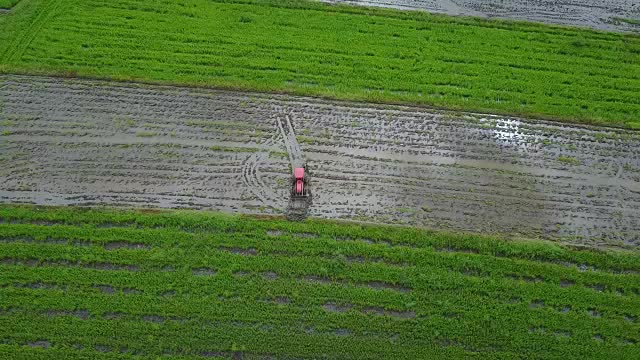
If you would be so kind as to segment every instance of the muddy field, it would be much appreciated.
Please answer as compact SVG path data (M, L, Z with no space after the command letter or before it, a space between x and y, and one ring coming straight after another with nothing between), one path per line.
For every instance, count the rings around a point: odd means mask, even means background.
M313 203L309 209L310 216L399 224L411 224L430 228L563 239L568 242L604 246L633 247L640 244L640 133L562 126L548 123L393 106L378 106L283 96L33 77L1 76L0 83L0 201L42 204L109 205L209 209L251 213L284 214L289 204L291 161L307 161L312 181ZM302 160L293 159L291 149L300 146ZM280 128L289 121L295 137Z
M345 3L361 5L386 7L410 10L422 10L453 15L488 17L494 17L508 19L525 20L555 24L582 26L605 30L640 32L640 26L619 19L640 19L640 2L636 0L568 0L564 1L544 0L320 0L329 3Z

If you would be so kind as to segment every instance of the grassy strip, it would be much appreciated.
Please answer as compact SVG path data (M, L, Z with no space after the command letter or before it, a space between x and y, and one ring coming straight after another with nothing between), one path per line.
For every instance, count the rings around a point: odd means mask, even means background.
M52 211L48 208L38 208L5 206L0 208L0 219L10 223L30 222L51 225L82 225L103 228L110 233L119 234L123 238L135 239L131 233L132 229L153 229L161 227L164 234L170 229L188 234L214 231L218 234L230 233L234 235L261 231L265 234L269 231L282 232L282 236L294 236L298 233L329 240L337 238L352 239L363 239L381 245L457 250L459 252L469 252L498 257L514 258L552 263L571 263L577 266L586 266L622 272L627 271L640 271L640 256L633 256L623 253L606 253L586 251L571 251L558 245L535 242L510 242L472 235L459 236L442 233L425 233L425 231L408 228L394 228L372 227L364 225L349 225L318 221L303 224L284 222L248 222L241 218L221 216L198 212L161 212L155 211L133 212L118 210L105 210L62 208ZM148 239L140 238L140 243L149 243ZM69 231L66 227L61 231ZM154 237L160 236L153 232Z
M141 0L95 1L65 0L26 0L17 13L0 18L0 72L53 74L293 93L343 99L416 104L628 127L640 127L640 102L637 96L640 86L640 38L636 36L509 21L450 17L425 13L329 5L297 0L192 0L150 3Z
M545 243L510 242L484 237L469 237L410 229L318 221L292 223L273 218L265 219L188 211L150 212L29 207L0 205L0 356L10 358L148 356L251 358L270 356L278 358L494 358L636 358L639 354L640 258L636 253L577 251Z
M614 17L613 20L621 22L624 22L633 25L639 25L640 27L640 20L638 20L630 18L626 18Z

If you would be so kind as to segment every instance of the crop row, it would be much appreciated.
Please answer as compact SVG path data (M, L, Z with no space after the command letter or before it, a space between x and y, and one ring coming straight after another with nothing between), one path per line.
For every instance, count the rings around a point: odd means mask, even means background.
M636 36L504 21L449 17L424 13L336 6L305 1L247 0L226 1L188 0L180 3L166 2L149 3L141 0L97 1L61 0L48 1L31 0L12 17L0 18L0 27L7 44L1 54L3 72L62 74L273 91L371 101L413 103L490 112L537 116L632 127L637 126L640 104L636 95L640 86L639 72L640 40Z
M294 224L274 218L265 219L196 212L150 212L28 207L1 205L0 214L0 355L29 357L34 353L71 357L76 356L128 355L196 357L207 356L233 357L239 352L247 358L271 357L282 358L424 358L429 356L507 358L525 355L542 358L561 353L567 357L633 358L639 351L640 282L637 257L634 253L579 251L544 243L509 242L496 239L427 232L421 230L315 221ZM551 253L566 263L551 261Z
M279 221L260 221L192 211L160 212L151 211L143 213L119 210L102 210L59 208L54 210L4 205L0 207L0 226L27 224L25 231L19 226L12 226L12 232L4 231L7 236L37 236L39 231L46 232L46 237L67 239L71 230L73 239L102 243L125 240L133 243L158 245L166 241L168 246L180 241L192 241L197 236L219 239L225 236L235 238L245 233L271 239L283 239L289 242L295 240L320 240L338 245L340 243L370 245L393 248L423 248L454 253L469 253L493 257L526 260L592 270L619 273L637 273L640 269L640 261L637 255L613 252L573 251L563 247L535 242L514 242L473 235L455 235L443 233L433 233L407 228L372 227L361 225L310 222L302 224ZM41 228L29 227L29 223L41 226ZM58 227L53 225L68 225Z

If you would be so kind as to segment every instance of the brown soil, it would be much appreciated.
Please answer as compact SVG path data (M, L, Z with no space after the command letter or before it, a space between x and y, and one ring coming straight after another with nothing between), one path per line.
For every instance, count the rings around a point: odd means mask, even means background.
M394 8L406 10L423 10L431 12L455 15L522 20L565 25L588 27L603 30L640 32L640 26L628 23L619 19L640 19L640 2L633 0L568 0L564 1L546 0L320 0L329 3L344 3L358 5Z
M280 132L278 119L288 119L312 177L313 204L305 209L309 216L418 226L436 229L539 237L595 246L635 248L640 242L640 132L564 125L549 122L406 107L337 102L298 97L51 78L2 75L0 85L0 202L64 205L96 205L206 209L255 214L284 214L289 203L291 172L290 148Z

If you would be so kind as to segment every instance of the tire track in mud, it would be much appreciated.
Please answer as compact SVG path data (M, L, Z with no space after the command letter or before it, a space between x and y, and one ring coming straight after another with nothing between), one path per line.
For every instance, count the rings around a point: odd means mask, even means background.
M292 163L306 162L313 176L314 200L308 216L419 226L437 229L538 237L594 246L634 248L640 244L640 132L565 125L550 122L407 107L329 101L300 97L53 78L1 75L0 84L0 201L42 204L138 206L208 209L245 213L282 214L289 205Z
M278 116L277 119L278 126L287 150L290 162L292 175L295 168L306 167L306 162L304 159L302 151L297 141L295 132L289 115L284 114L283 118L286 125L283 125L282 118ZM286 211L287 219L295 221L300 221L306 219L308 215L309 209L312 203L312 196L308 181L306 187L307 188L308 196L304 198L294 196L293 190L291 193ZM308 171L305 171L305 178L308 179L309 175ZM288 185L291 186L290 182Z
M4 82L0 86L1 100L11 107L16 104L14 114L1 120L4 125L13 127L3 148L1 161L11 165L11 170L2 174L10 183L0 190L0 198L23 202L98 205L102 203L121 205L225 209L229 211L279 213L285 206L287 197L267 192L286 174L281 165L286 163L276 158L269 159L270 153L282 149L274 142L278 135L274 130L275 124L267 122L248 105L240 106L245 97L218 97L212 102L207 93L191 93L189 97L180 89L166 89L160 92L142 87L132 88L112 86L95 87L85 83L65 83L57 78L35 83L28 78ZM243 184L243 171L250 175L252 187ZM212 105L218 117L210 117ZM12 94L31 94L26 99ZM258 190L262 198L251 193Z
M281 117L276 117L277 121L278 127L282 136L289 158L291 165L291 172L295 167L304 167L304 160L301 149L297 141L295 132L292 125L289 115L283 115L286 125L284 125Z
M268 160L269 154L261 151L253 153L247 157L246 161L243 161L242 172L242 180L245 185L265 206L272 207L274 203L277 203L278 195L268 186L263 182L261 174L259 170L260 165L266 163ZM274 135L264 142L265 145L272 146L276 143Z

